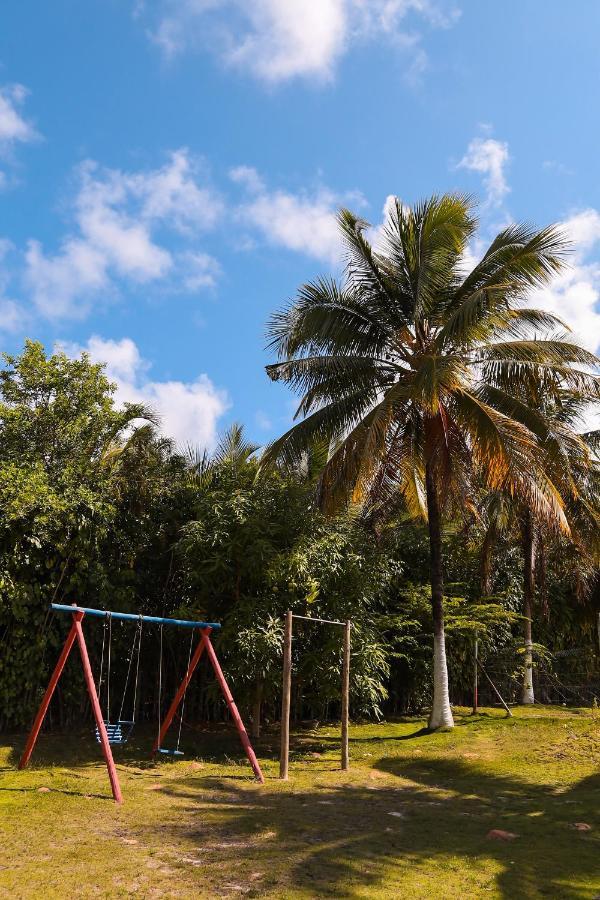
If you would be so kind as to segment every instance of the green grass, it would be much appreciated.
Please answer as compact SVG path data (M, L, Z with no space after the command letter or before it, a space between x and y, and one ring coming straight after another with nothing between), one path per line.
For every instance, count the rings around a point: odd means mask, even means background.
M119 808L112 802L98 746L88 736L44 736L27 772L14 769L24 738L0 740L0 897L132 897L415 898L542 897L593 898L600 895L600 721L587 710L517 710L512 720L491 709L476 718L458 710L454 732L426 735L420 719L351 728L351 772L338 770L339 736L333 726L295 733L289 783L277 781L277 733L265 734L257 749L268 781L262 787L252 782L234 735L226 729L185 732L186 757L176 762L164 758L154 767L145 755L153 735L136 733L134 743L116 754L125 803ZM502 829L518 836L507 842L487 838L490 829ZM586 822L592 829L579 831L573 825Z

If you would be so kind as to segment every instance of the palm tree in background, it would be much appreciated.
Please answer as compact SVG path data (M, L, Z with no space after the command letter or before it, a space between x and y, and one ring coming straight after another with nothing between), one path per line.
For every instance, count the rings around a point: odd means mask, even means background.
M532 381L543 391L544 383L558 381L566 388L598 396L598 384L594 376L576 366L596 365L596 358L568 339L562 322L547 312L523 307L522 301L530 290L548 282L561 267L567 248L562 234L553 226L537 232L524 224L504 228L469 274L464 271L468 245L478 226L470 200L462 195L435 196L410 208L395 199L374 247L367 237L368 223L343 209L338 219L347 256L343 281L323 278L303 286L292 304L271 318L267 333L280 361L266 368L271 379L285 382L302 395L296 416L301 420L265 450L263 467L278 461L296 466L313 442L327 442L331 450L321 475L319 497L325 511L352 501L383 517L396 507L399 496L411 514L428 521L431 594L434 632L434 692L429 727L452 726L444 636L443 519L469 508L472 479L482 480L486 488L521 496L537 517L552 517L567 530L561 494L545 469L547 454L540 454L537 435L543 415L522 400Z
M585 415L589 399L577 391L565 391L560 384L546 380L543 393L539 393L539 384L529 383L528 405L534 410L541 411L542 415L531 417L530 424L535 431L541 453L546 455L545 468L560 492L565 505L558 518L553 508L542 510L544 517L540 519L521 497L495 491L486 494L481 505L485 526L481 552L481 593L484 598L492 593L492 569L496 544L500 536L509 534L521 544L523 560L523 608L524 654L522 704L535 703L533 679L533 645L532 630L539 576L544 580L545 548L557 540L572 553L575 562L573 584L575 594L581 598L587 593L600 560L600 510L598 503L599 460L594 451L595 433L579 434L578 430ZM568 536L560 526L563 513L568 523Z

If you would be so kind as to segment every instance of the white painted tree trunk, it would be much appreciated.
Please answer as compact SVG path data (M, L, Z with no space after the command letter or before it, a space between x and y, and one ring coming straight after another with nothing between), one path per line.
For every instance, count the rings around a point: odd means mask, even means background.
M532 642L529 638L525 643L525 667L521 702L525 705L530 705L535 703L532 674L533 672L533 661Z
M445 646L445 637L443 629L440 634L434 635L433 671L434 679L433 703L429 720L429 728L433 730L442 727L453 728L454 724L449 697L448 674Z

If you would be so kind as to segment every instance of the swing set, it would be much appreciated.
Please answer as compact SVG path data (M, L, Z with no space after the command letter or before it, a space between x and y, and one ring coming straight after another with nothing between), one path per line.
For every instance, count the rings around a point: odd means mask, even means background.
M135 727L143 627L145 623L160 625L159 700L159 719L157 736L152 748L152 758L158 753L173 756L181 756L180 743L186 692L191 679L201 657L206 652L240 737L243 747L257 780L264 784L264 778L247 733L210 639L211 631L221 628L220 624L133 614L52 603L51 610L72 615L72 625L37 713L18 766L20 770L27 767L52 697L74 643L78 643L85 681L96 725L96 738L101 745L115 802L122 803L122 795L111 747L126 744ZM160 718L162 691L163 631L165 626L191 629L186 673L161 724ZM137 625L130 651L125 685L117 717L112 721L110 712L112 620L136 621ZM104 621L100 674L97 688L94 680L82 626L84 616L103 617ZM165 736L181 704L181 709L177 742L174 750L164 747ZM133 693L130 719L123 718L128 686L134 668ZM103 716L100 700L103 685L106 702ZM193 650L194 632L199 632L199 640Z

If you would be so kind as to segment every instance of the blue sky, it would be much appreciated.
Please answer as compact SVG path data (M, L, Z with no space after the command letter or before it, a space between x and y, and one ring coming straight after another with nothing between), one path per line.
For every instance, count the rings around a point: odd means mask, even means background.
M28 336L106 361L121 400L147 400L162 414L164 430L179 441L210 445L230 420L242 421L260 444L288 426L293 407L289 393L266 380L265 321L306 280L339 268L339 247L332 218L340 205L349 205L377 226L389 194L410 202L435 191L466 189L481 198L481 240L470 249L475 255L496 228L514 219L563 222L576 244L570 270L550 289L532 300L563 315L592 350L600 344L600 217L599 146L600 5L593 0L579 2L576 16L562 0L492 3L461 0L155 0L19 0L0 12L0 337L4 351L16 351Z

